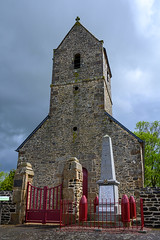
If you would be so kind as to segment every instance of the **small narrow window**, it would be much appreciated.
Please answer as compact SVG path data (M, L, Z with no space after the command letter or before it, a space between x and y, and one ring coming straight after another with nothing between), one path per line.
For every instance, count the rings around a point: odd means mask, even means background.
M79 88L78 86L75 86L75 87L76 92Z
M73 131L77 131L77 127L73 127Z
M76 54L74 57L74 69L80 68L80 54Z

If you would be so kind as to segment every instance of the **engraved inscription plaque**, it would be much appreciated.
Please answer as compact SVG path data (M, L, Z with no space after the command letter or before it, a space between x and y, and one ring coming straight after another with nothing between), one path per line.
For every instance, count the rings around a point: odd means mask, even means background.
M99 199L99 200L101 203L103 199L103 203L105 203L107 199L108 204L111 200L111 202L114 202L114 197L113 186L109 186L111 185L107 186L100 186Z
M100 186L99 197L99 212L105 211L109 211L113 212L114 210L114 205L113 207L114 201L114 191L113 186Z
M14 180L14 187L22 187L22 180Z

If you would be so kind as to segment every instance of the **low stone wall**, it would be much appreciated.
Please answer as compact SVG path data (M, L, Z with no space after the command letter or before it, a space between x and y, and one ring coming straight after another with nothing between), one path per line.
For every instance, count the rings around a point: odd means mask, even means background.
M160 228L160 188L143 188L141 191L140 196L143 200L143 202L144 208L143 206L144 211L144 215L145 227L149 227ZM16 208L15 203L14 205L12 201L13 197L13 192L11 191L0 191L0 196L9 196L9 201L2 201L2 209L1 224L9 224L10 222L11 217L11 213L15 212Z
M2 208L1 223L2 224L8 224L10 223L11 215L12 212L15 212L16 207L15 204L14 205L12 201L13 197L13 192L11 191L0 191L0 196L9 196L9 201L3 201L1 202Z
M160 188L145 188L141 190L140 196L143 200L144 218L145 226L148 227L160 228Z

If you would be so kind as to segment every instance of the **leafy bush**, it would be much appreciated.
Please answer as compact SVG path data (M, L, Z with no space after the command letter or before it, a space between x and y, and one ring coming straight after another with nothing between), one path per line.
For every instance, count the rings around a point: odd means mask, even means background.
M13 183L15 172L14 168L13 170L10 170L9 174L2 172L0 172L0 190L3 191L11 191L13 188Z
M134 132L138 137L145 141L145 154L144 156L145 164L144 168L145 172L145 186L158 187L160 187L160 121L155 121L151 123L142 121L141 123L141 121L136 124L136 132Z

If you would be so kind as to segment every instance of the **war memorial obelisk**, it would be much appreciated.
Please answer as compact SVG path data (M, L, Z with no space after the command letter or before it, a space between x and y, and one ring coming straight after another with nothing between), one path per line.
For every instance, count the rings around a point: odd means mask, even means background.
M118 198L119 200L118 191L118 186L120 183L116 180L115 169L114 161L111 138L107 135L103 136L102 150L101 169L101 173L100 180L96 182L99 186L99 206L97 207L97 211L99 211L99 215L100 217L103 210L103 217L105 213L111 216L112 215L118 214Z

